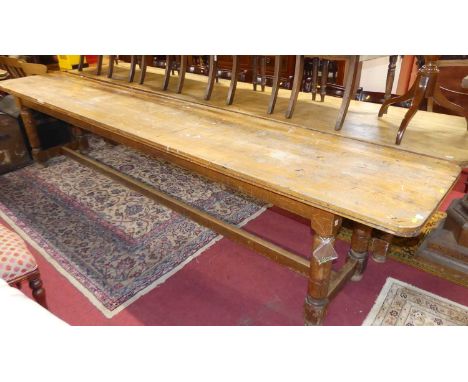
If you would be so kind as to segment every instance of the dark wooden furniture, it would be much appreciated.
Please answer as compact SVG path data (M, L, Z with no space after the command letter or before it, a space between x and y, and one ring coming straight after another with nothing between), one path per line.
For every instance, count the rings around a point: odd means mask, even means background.
M342 128L349 105L358 67L359 60L359 56L320 56L325 60L345 59L348 60L348 68L345 83L345 91L335 126L335 130L339 130ZM286 118L291 118L293 114L297 101L298 95L302 87L302 82L304 70L304 56L296 56L296 66L293 85L289 102L286 114ZM322 75L321 100L324 99L326 92L325 87L328 76L325 69ZM323 67L327 67L328 63Z
M447 211L447 218L434 230L426 237L418 250L416 255L437 264L445 268L453 269L468 275L468 194L462 198L453 200Z
M0 90L9 92L17 98L35 160L42 162L57 152L43 150L39 143L31 108L47 113L80 128L171 161L188 169L308 219L314 232L311 260L304 258L228 223L219 220L194 207L181 202L67 147L62 147L61 152L103 173L232 239L308 277L308 289L304 308L305 324L322 324L329 301L349 279L359 280L367 264L367 249L372 229L402 236L416 236L457 179L460 168L452 163L430 157L302 128L292 129L289 124L160 95L100 82L71 74L59 73L0 82ZM334 257L333 242L343 217L355 221L351 249L345 264L339 271L331 270ZM90 92L93 96L88 103L77 103L73 100L89 97ZM414 182L414 172L419 174L419 182ZM198 121L197 125L189 126L192 119ZM119 119L114 118L117 111L121 113ZM340 152L340 162L335 159ZM319 180L321 186L313 187Z
M2 174L25 166L31 163L31 159L28 151L26 138L19 123L18 118L5 114L0 111L0 174Z
M400 144L407 126L419 108L424 99L430 99L440 105L465 117L468 126L468 111L457 105L449 101L441 91L438 81L439 70L436 62L440 56L425 56L425 64L419 69L417 77L413 85L406 94L393 98L387 99L379 110L379 117L381 117L387 112L388 106L397 102L403 102L411 99L412 103L401 124L397 134L395 143L398 145Z
M24 61L16 58L4 56L0 56L0 68L1 68L7 71L11 79L12 78L18 78L26 76L22 68L22 63L24 63Z
M319 61L322 61L322 69L320 91L320 101L324 102L327 91L328 69L330 61L335 60L347 60L347 68L344 86L345 90L342 102L335 125L335 130L340 130L343 125L351 99L353 98L358 84L358 77L359 63L363 60L371 59L371 56L342 56L332 55L325 56L324 55L312 57L313 62L311 91L313 101L316 98ZM303 83L304 65L305 56L297 56L295 70L293 86L286 114L286 118L291 118L293 114L297 101L298 95L302 88ZM396 61L398 56L390 56L386 82L386 97L389 98L394 78ZM272 92L272 98L269 105L274 105L278 93ZM274 109L269 106L268 112L271 113Z

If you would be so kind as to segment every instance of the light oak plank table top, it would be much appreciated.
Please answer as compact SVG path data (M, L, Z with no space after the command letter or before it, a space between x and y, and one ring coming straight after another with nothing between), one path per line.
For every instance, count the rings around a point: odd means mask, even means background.
M1 89L29 102L78 118L108 131L113 132L241 180L278 193L298 201L400 236L416 235L457 179L461 169L455 163L409 152L294 126L267 119L255 117L158 95L145 95L131 90L100 83L72 75L50 74L0 82Z
M268 116L266 112L270 98L271 88L267 87L265 92L253 91L250 83L238 82L234 104L227 107L226 100L230 81L222 79L215 85L210 101L203 100L207 80L206 76L187 73L182 94L177 94L177 75L172 76L167 92L162 90L164 70L148 66L144 85L127 82L129 68L127 63L120 62L114 68L113 79L108 79L105 75L95 76L96 67L84 68L83 72L71 71L76 75L98 78L100 81L171 96L177 98L278 121L292 125L329 133L408 151L424 154L453 161L463 166L468 166L468 134L464 117L422 111L418 111L408 127L401 145L395 146L395 137L404 116L408 109L390 106L387 114L378 119L378 114L381 104L362 102L352 100L342 129L338 132L333 131L342 99L335 97L326 97L324 102L312 101L310 93L300 92L293 117L287 121L284 114L287 107L291 91L280 88L274 114ZM106 73L106 66L102 73Z

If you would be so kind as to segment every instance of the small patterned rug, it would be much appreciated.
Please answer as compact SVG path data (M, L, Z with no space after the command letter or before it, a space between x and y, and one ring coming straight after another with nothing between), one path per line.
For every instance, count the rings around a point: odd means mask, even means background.
M416 255L417 250L424 239L446 216L446 212L438 211L431 217L424 227L420 235L414 238L409 238L395 237L389 249L388 257L399 262L409 265L413 267L462 286L468 287L468 276L464 273L451 269L429 261ZM346 222L338 235L338 239L349 242L351 241L352 230L350 225Z
M369 314L362 325L379 326L464 326L468 325L468 307L456 303L395 279L389 277L386 282L375 303Z
M30 166L0 177L0 216L15 228L20 235L32 245L95 305L107 317L111 317L165 280L219 239L219 235L152 200L91 169L65 157L57 157L50 160L46 168ZM124 146L113 146L95 137L90 137L90 156L120 171L203 210L218 218L239 227L265 210L265 204L164 161L143 154Z

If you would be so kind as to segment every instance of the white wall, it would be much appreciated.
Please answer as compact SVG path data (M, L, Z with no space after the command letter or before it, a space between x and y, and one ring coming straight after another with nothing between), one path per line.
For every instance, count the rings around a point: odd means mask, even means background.
M381 57L364 61L363 60L360 85L365 91L385 92L385 86L388 67L389 60L389 56ZM399 75L401 67L401 57L399 56L396 64L395 77L393 86L392 91L395 95L398 82Z

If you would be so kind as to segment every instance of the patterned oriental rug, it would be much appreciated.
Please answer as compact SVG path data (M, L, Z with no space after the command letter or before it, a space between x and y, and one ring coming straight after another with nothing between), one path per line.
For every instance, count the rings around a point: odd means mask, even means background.
M395 279L389 277L386 282L373 307L362 325L383 326L468 326L468 307L456 303Z
M0 215L10 224L98 308L107 317L112 317L140 297L161 283L222 237L152 200L129 189L101 174L65 157L56 157L51 160L46 168L30 166L0 177ZM162 160L156 159L123 146L113 146L95 137L90 137L90 156L98 160L229 223L240 226L257 216L266 209L266 205L245 195L238 194L204 178Z

